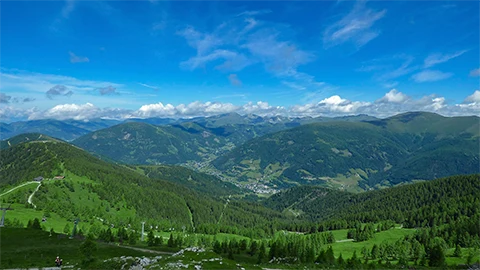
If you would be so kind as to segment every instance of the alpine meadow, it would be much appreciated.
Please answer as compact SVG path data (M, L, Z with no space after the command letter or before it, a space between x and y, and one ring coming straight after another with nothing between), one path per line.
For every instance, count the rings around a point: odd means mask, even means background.
M0 269L238 269L480 269L480 42L480 1L156 1L89 1L67 0L63 1L1 1L0 96Z

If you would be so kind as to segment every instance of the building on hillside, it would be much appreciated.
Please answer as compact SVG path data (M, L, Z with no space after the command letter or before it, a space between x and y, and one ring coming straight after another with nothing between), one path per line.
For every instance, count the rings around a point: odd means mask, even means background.
M45 179L41 176L35 178L32 180L39 182Z
M55 176L54 179L65 179L65 176Z

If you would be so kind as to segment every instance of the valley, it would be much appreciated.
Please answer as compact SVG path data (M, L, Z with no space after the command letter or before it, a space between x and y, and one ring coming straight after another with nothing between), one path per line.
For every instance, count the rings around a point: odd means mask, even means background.
M336 268L399 268L408 266L422 268L469 265L480 260L478 253L480 235L478 231L480 187L477 175L473 166L478 159L473 141L479 139L475 121L465 120L456 131L435 131L434 124L423 133L417 133L418 125L425 129L425 120L450 121L430 114L414 114L385 120L384 124L342 121L313 123L263 135L244 142L211 133L200 125L185 122L176 126L157 126L134 122L95 132L71 143L40 134L25 134L2 141L0 165L0 200L2 207L11 207L5 213L5 225L2 229L2 268L29 267L47 267L58 252L71 266L83 268L117 269L123 265L131 268L139 262L142 268L176 269L182 267L197 269L286 269L331 267ZM432 175L421 169L389 174L399 167L407 166L409 157L400 162L398 158L410 156L414 161L419 150L423 159L446 153L463 167L448 166ZM71 246L68 240L97 247L98 253L94 255ZM13 259L19 256L12 248L16 240L26 254L21 262ZM36 236L18 242L20 230ZM36 248L30 244L38 237L48 237ZM323 167L309 167L312 159L322 160ZM154 163L148 156L155 151L162 152ZM375 157L348 163L356 156ZM403 174L429 176L425 177L398 178ZM170 163L159 162L173 155L177 158ZM82 145L92 148L91 153L81 149ZM376 182L380 173L386 181ZM40 176L44 179L40 182L31 180ZM389 131L377 126L392 126ZM143 221L146 231L141 235ZM286 152L298 154L290 157ZM451 177L436 178L444 174Z

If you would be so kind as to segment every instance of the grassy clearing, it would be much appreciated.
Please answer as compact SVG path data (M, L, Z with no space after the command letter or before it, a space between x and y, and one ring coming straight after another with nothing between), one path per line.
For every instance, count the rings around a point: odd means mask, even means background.
M402 238L407 235L414 233L416 229L392 229L374 234L374 238L368 240L363 242L339 242L332 244L335 256L338 257L342 253L343 258L350 258L355 250L357 252L357 256L361 256L360 252L364 246L370 251L374 244L378 245L385 241L386 242L394 242ZM345 235L343 239L346 239L347 230L341 230L337 231L332 231L333 233L342 231ZM339 239L335 238L337 240L341 240Z

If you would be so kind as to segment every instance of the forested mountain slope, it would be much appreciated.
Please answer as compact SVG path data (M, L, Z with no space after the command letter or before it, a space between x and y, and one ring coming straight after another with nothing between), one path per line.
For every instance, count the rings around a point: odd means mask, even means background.
M60 142L30 142L16 145L1 152L0 167L0 188L5 189L26 181L31 181L34 177L41 176L45 178L34 199L37 210L56 213L63 217L73 219L77 217L84 221L88 221L96 217L110 220L116 224L124 224L137 223L144 219L151 224L162 224L180 229L184 226L190 230L210 227L217 230L227 230L233 226L243 231L254 226L264 233L269 227L271 222L282 221L283 217L280 213L258 205L240 202L233 202L225 209L225 199L215 199L209 196L161 179L148 178L131 169L102 161L74 146ZM48 180L57 175L65 175L65 180ZM16 198L23 204L22 198Z
M335 184L340 188L358 185L366 189L380 185L392 185L416 179L428 180L451 175L474 173L479 172L479 134L480 126L478 117L445 117L430 113L419 113L415 112L395 116L387 119L354 123L346 122L337 122L315 123L267 135L251 140L212 162L216 168L244 181L259 181L271 186L286 187L298 184L329 185Z
M246 193L249 191L240 188L231 183L223 181L216 177L205 173L201 173L181 166L173 165L143 165L139 166L130 166L138 170L147 176L154 179L163 179L189 188L204 194L207 194L214 197L219 197Z
M207 117L200 117L189 119L150 118L146 119L127 119L126 123L94 132L76 139L73 143L89 151L116 161L129 164L183 164L195 162L203 162L207 163L234 147L254 138L310 123L336 121L355 122L367 120L375 120L376 118L363 115L335 118L319 117L294 118L279 116L240 115L236 113L230 113Z
M167 126L154 126L149 124L143 123L130 122L94 132L81 137L73 141L74 144L84 149L120 162L130 164L173 164L184 163L188 161L200 161L222 150L226 143L224 139L215 135L201 127L193 123L185 123L177 125Z
M263 204L278 211L292 210L301 213L301 217L305 217L313 221L326 220L343 220L347 222L357 221L366 222L377 222L385 220L391 220L402 224L406 227L424 227L453 222L461 217L471 217L480 214L480 174L472 174L474 175L456 176L394 187L386 189L370 191L362 193L352 193L312 186L294 187L271 196Z
M18 144L26 142L39 141L60 141L60 140L49 136L38 133L25 133L9 138L10 139L1 140L0 143L0 150L3 150Z

